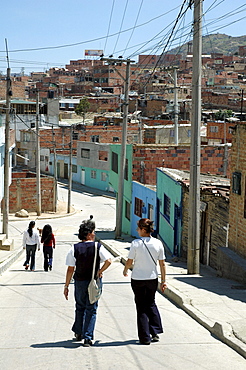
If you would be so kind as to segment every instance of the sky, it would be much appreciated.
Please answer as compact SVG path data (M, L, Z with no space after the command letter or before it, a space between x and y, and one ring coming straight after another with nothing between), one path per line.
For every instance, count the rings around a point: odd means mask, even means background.
M105 56L113 55L116 59L120 56L136 60L138 54L155 54L159 55L192 39L192 30L193 8L188 7L190 0L71 0L67 1L57 0L1 0L0 45L0 71L6 74L7 62L7 49L9 64L12 73L24 72L26 74L36 71L43 72L52 67L64 67L72 60L85 59L85 49L103 50ZM222 33L232 36L241 36L246 35L246 0L203 0L203 35Z

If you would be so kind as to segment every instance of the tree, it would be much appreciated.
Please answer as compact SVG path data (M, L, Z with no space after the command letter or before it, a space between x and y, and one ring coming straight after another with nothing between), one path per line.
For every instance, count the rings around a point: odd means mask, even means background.
M78 116L79 115L83 117L83 124L85 120L85 116L89 109L90 105L90 103L89 103L87 98L85 97L83 97L80 101L80 102L76 108L75 107L75 112Z
M220 120L222 121L226 118L234 116L233 115L233 114L232 110L218 110L220 111L215 114L215 118L216 120Z

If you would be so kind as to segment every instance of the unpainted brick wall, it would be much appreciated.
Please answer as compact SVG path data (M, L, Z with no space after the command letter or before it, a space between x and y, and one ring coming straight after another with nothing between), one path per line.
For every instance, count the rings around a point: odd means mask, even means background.
M242 122L237 125L234 133L232 141L231 160L231 173L237 172L241 173L241 194L234 193L231 185L230 201L229 222L230 227L229 230L229 247L234 251L240 255L241 257L246 258L246 248L245 244L246 238L246 183L245 179L246 173L246 122Z
M152 145L142 145L138 144L133 146L133 166L132 170L133 176L133 180L152 185L156 185L156 168L161 167L172 168L182 170L190 170L190 146L170 146L158 144ZM201 173L209 173L224 176L224 147L212 146L203 146L201 149ZM227 170L227 177L229 176L230 172L230 153ZM142 170L144 165L144 171Z
M31 177L29 177L30 173L26 172L22 172L20 173L13 173L12 182L9 189L9 212L14 213L22 209L24 209L30 212L35 212L37 209L36 181L36 175L31 173ZM47 177L41 176L41 212L54 212L54 179L51 177Z

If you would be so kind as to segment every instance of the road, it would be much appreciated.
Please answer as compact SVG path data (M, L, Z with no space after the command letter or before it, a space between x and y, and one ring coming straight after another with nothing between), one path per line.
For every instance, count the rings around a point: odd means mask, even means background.
M43 272L43 253L37 251L36 272L25 271L23 265L24 254L0 277L0 370L52 369L79 369L102 370L123 368L128 369L143 369L192 370L207 369L240 370L245 368L245 359L217 339L184 312L158 293L156 299L162 317L165 333L161 335L161 341L147 346L138 345L136 327L136 316L132 292L130 286L130 276L126 278L122 275L123 267L116 259L104 275L103 295L100 300L95 333L95 345L90 348L85 348L78 342L73 342L71 329L74 313L73 285L71 285L68 302L63 298L63 288L66 270L65 257L70 246L77 238L78 226L81 220L93 213L98 228L114 229L115 201L111 199L73 192L72 201L78 211L75 215L61 219L45 220L45 223L51 223L54 229L57 242L57 246L54 252L53 272ZM26 220L11 223L12 233L20 234L27 226ZM65 190L59 188L59 197L66 196Z

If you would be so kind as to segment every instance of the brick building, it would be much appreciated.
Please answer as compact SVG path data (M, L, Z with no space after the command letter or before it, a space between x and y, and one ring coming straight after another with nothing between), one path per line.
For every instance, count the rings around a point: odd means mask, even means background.
M157 144L153 145L142 144L136 144L133 146L132 163L133 163L132 170L132 179L141 183L155 185L156 183L156 168L159 167L174 168L182 170L190 170L190 145L182 145L178 146ZM230 174L230 154L225 168L225 155L227 156L224 146L201 146L201 173L208 173L223 176L225 171L228 178Z
M229 247L239 255L246 259L246 144L246 122L242 122L236 126L234 130L231 153L231 164L232 182L230 200L230 205L229 222L230 226L229 235Z

